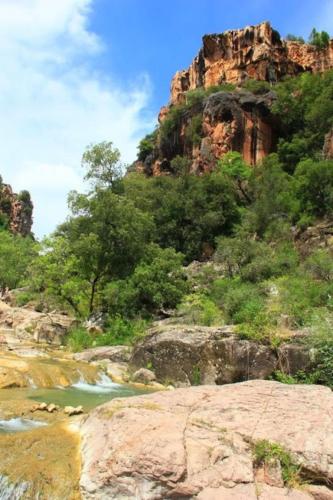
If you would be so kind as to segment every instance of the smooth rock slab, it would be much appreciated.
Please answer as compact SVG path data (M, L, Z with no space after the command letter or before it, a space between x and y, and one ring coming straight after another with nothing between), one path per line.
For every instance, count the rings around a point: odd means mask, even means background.
M81 452L82 458L81 492L84 499L130 499L147 500L171 498L198 498L202 500L256 498L263 500L284 498L298 500L316 498L308 491L289 490L255 483L252 450L252 443L263 438L281 444L293 454L294 459L315 477L329 481L333 479L333 396L330 389L318 386L284 385L277 382L257 380L224 386L201 386L112 401L95 409L82 425Z

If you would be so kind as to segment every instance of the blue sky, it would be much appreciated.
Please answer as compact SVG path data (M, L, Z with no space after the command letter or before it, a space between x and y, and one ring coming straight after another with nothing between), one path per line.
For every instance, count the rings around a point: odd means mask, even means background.
M34 231L39 238L52 231L67 215L66 198L70 189L85 190L80 162L83 151L88 144L104 140L112 140L119 149L125 162L134 161L138 141L155 126L158 109L168 101L170 81L176 70L187 67L200 48L202 35L237 28L267 20L284 36L289 32L307 37L313 26L333 33L333 0L247 0L229 1L219 0L0 0L0 63L1 67L0 88L0 175L17 190L30 189L35 206L34 215Z

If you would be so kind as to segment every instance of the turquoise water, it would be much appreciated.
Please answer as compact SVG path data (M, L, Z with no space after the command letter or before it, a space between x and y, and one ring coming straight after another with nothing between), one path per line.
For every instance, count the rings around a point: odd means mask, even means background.
M62 407L67 406L77 406L82 405L85 411L90 410L95 407L106 402L119 397L123 398L147 393L147 391L134 388L131 386L114 384L109 386L108 388L102 386L79 383L71 387L63 389L58 388L46 389L34 389L26 390L26 397L29 399L40 402L53 403Z
M85 412L90 410L97 406L107 402L115 398L122 398L145 394L152 392L129 385L113 383L110 378L102 373L97 384L90 384L82 380L69 387L47 388L24 388L2 389L0 392L0 402L24 400L29 400L37 402L53 403L61 407L82 405ZM25 421L25 426L16 419L10 424L0 419L0 432L10 432L11 425L14 431L16 426L20 430L27 430L29 423Z

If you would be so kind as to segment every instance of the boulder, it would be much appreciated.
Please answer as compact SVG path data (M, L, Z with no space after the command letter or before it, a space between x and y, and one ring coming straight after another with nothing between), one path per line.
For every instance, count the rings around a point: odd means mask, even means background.
M257 380L218 387L204 386L181 389L125 399L117 399L96 408L83 423L81 429L81 444L82 470L80 483L82 497L88 500L130 498L149 500L167 498L198 498L202 500L257 499L264 500L330 498L321 495L331 494L331 490L325 487L325 482L329 486L333 478L333 395L329 388L306 385L285 385L277 382ZM264 439L284 447L312 484L307 491L306 480L301 490L288 489L276 480L272 482L272 473L256 476L256 464L253 449L256 442Z
M64 413L68 415L69 416L78 415L83 413L83 408L80 404L80 406L74 407L70 406L66 406L64 409Z
M81 352L74 355L74 359L81 361L89 361L87 362L106 360L118 363L124 363L129 361L131 356L131 347L119 345L120 346L103 346L91 348Z
M22 341L30 341L38 343L47 343L56 345L60 345L64 337L70 328L75 323L75 319L65 315L54 312L52 313L42 313L21 307L13 307L0 300L0 330L5 340L6 338L6 331L13 332L16 338Z
M183 385L214 384L222 384L269 377L276 369L283 370L289 374L293 375L300 369L305 370L311 366L311 354L306 347L300 345L286 344L277 350L269 346L252 341L242 339L233 332L233 327L209 327L178 325L165 323L151 329L148 335L134 349L130 364L135 369L151 365L158 380L162 382L176 382Z
M149 384L155 381L156 381L156 376L154 372L146 368L140 368L140 369L133 373L132 377L131 377L133 382L136 382L145 384Z

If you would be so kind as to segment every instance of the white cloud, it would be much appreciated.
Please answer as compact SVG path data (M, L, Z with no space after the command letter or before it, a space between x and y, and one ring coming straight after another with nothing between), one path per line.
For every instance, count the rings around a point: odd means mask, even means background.
M15 190L30 189L35 206L35 231L39 236L54 229L55 225L63 220L66 214L66 196L69 190L82 188L80 161L83 150L89 143L111 139L120 150L125 161L132 161L135 157L138 140L152 125L152 121L143 120L141 114L149 97L149 79L143 75L132 88L120 88L109 76L94 70L95 59L103 48L103 42L88 27L89 14L94 0L0 0L0 63L1 67L0 84L0 172L6 182L10 182Z

